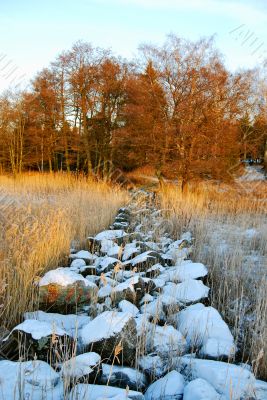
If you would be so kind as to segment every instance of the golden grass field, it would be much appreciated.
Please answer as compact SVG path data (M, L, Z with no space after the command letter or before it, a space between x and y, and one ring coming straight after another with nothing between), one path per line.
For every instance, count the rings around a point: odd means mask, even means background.
M5 176L0 176L0 288L0 312L1 326L12 327L18 322L25 311L34 309L37 296L33 288L33 280L47 270L56 267L67 259L71 246L83 247L86 236L92 235L105 228L111 223L119 207L127 202L128 198L127 192L103 182L99 182L80 177L59 173L57 174L24 174L16 178Z
M230 324L237 341L245 350L242 356L244 362L249 360L252 364L256 374L266 379L267 375L267 229L266 209L267 189L266 181L252 186L248 182L247 186L231 185L200 184L189 187L185 193L181 193L175 186L169 185L164 186L160 192L161 204L165 211L167 219L171 222L169 226L173 234L179 237L181 233L187 230L192 231L194 238L194 242L192 258L196 261L205 263L209 269L209 285L212 289L212 305L218 309Z

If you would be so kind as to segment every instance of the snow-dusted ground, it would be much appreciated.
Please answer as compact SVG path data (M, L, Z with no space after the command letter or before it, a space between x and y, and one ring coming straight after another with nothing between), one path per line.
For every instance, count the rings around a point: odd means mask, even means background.
M22 400L52 400L121 399L154 400L158 399L211 400L267 399L267 384L256 379L248 366L237 362L235 357L238 347L228 326L218 311L209 305L210 289L205 281L209 270L201 263L193 263L189 258L192 248L191 236L188 232L175 242L162 227L163 217L160 211L155 209L150 194L139 192L127 209L121 209L111 229L101 232L89 241L92 245L92 249L70 254L70 265L47 272L39 282L40 291L45 285L47 292L47 309L25 314L25 321L14 329L6 340L2 353L6 350L9 341L13 351L12 355L17 361L0 361L0 399ZM34 360L26 362L18 360L23 352L15 353L14 341L19 334L22 341L21 345L24 350L34 347L35 353ZM221 257L231 244L223 229L214 233L214 240L221 243ZM243 242L251 242L258 233L255 227L244 230L235 227ZM76 297L77 301L72 314L63 315L65 303ZM79 295L81 288L77 283L82 284L88 291L88 297ZM58 340L64 335L72 338L71 345ZM90 287L94 290L95 297L90 297ZM53 306L58 312L50 312L49 306Z
M238 181L243 182L262 181L266 180L266 175L262 166L246 166L244 172L238 179Z

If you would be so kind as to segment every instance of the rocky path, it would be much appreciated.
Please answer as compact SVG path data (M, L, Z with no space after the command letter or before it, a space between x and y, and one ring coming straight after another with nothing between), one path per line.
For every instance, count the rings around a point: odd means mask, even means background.
M255 379L248 365L238 364L238 351L230 330L216 309L209 305L209 288L206 284L208 270L203 264L190 261L190 251L192 240L190 233L186 233L178 240L171 239L165 231L163 215L155 206L151 194L140 191L135 193L130 205L120 210L111 228L88 239L88 250L71 251L68 266L49 271L37 282L40 298L39 311L25 313L23 322L14 328L1 345L1 354L6 358L0 361L0 399L39 400L73 399L77 400L124 399L149 400L166 399L203 400L267 400L267 383Z

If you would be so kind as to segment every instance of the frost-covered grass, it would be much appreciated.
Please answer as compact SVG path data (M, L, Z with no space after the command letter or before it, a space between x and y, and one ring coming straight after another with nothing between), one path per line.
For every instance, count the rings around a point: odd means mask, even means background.
M11 327L19 321L23 312L33 310L36 299L36 295L33 288L33 280L44 272L59 265L66 260L71 245L79 247L88 235L93 235L110 224L120 206L126 203L128 194L117 187L111 187L107 183L91 181L83 177L57 173L59 174L25 174L14 179L8 176L0 176L0 314L1 326Z
M160 193L162 205L165 210L171 232L180 238L182 232L188 230L192 232L194 237L193 260L203 262L209 269L209 284L212 288L211 304L220 311L225 319L230 323L237 342L242 351L242 360L252 363L255 373L262 378L267 378L267 237L266 203L267 183L250 181L232 186L209 184L194 185L183 194L174 186L165 186Z

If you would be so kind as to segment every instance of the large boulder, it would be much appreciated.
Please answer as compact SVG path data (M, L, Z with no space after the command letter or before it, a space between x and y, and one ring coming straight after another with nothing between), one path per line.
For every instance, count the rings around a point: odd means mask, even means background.
M97 295L98 287L92 282L68 268L59 268L48 272L39 280L39 300L40 308L61 313L67 313L75 309L80 305L84 303L90 303L96 301Z
M61 382L59 374L54 371L50 366L50 365L42 361L38 360L23 362L14 362L5 360L0 362L0 398L4 400L20 400L24 399L31 400L55 400L53 399L64 400L64 392L63 383Z
M171 371L166 375L162 378L161 378L150 385L145 393L145 400L155 400L168 399L179 400L183 398L184 386L185 384L183 376L179 372L175 371Z
M183 334L186 338L191 348L193 349L200 348L199 352L202 357L214 359L221 358L229 359L235 355L236 349L233 336L230 331L227 325L223 320L218 311L212 307L205 307L203 304L199 303L188 307L177 314L174 318L177 327Z
M210 360L196 359L189 356L184 356L177 360L177 369L181 371L184 375L189 377L192 380L199 378L206 380L219 394L221 396L226 400L254 399L254 395L256 380L253 374L246 368L236 365L224 362Z
M188 279L179 284L171 283L167 283L163 288L163 294L167 296L172 297L173 304L177 303L181 305L181 306L188 305L201 301L207 301L209 293L209 288L204 285L202 281L192 279Z
M70 314L66 315L55 313L48 313L41 311L37 311L33 312L28 312L24 314L24 320L35 320L48 323L52 326L56 326L63 329L68 335L76 339L79 335L79 332L82 327L90 322L91 318L89 316L83 315Z
M37 356L41 360L49 362L54 362L58 361L58 357L62 357L72 353L74 349L74 345L73 338L68 335L66 331L54 324L29 319L16 326L5 340L5 348L10 358L11 354L13 359L33 359Z
M184 262L173 267L168 268L164 273L164 276L166 276L166 280L177 283L178 282L183 282L189 279L198 279L203 278L207 276L208 272L207 268L201 263L194 263L190 261L184 261Z
M216 391L211 384L209 384L206 380L199 378L188 383L185 387L183 400L221 400L221 397Z
M116 363L121 362L131 365L134 364L137 341L136 323L131 314L127 313L112 311L106 311L98 316L81 329L81 338L84 348L88 351L92 350L100 354L102 359Z

